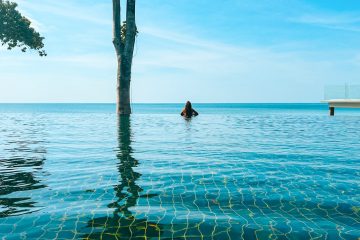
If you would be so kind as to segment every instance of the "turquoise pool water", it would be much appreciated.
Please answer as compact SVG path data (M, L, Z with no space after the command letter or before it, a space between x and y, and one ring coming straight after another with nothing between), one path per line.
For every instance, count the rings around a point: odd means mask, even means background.
M201 115L188 121L178 115L183 104L134 104L134 114L129 118L117 118L113 104L0 104L0 239L348 239L359 239L360 232L360 110L338 110L335 117L328 117L327 105L317 104L193 104Z

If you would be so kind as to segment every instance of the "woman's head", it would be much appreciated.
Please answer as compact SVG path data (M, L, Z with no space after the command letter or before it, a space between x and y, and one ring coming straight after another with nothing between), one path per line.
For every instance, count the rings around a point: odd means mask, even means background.
M192 106L190 101L187 101L185 105L185 116L187 117L191 117L192 115Z

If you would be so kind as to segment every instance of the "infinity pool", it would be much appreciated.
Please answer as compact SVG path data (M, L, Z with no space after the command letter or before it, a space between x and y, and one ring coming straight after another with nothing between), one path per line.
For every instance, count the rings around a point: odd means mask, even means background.
M28 105L0 104L0 239L275 239L360 239L360 110L340 110L335 117L328 117L326 104L193 104L200 116L187 121L178 115L182 105L175 104L149 105L139 104L133 106L134 114L130 117L117 117L112 104L38 104Z

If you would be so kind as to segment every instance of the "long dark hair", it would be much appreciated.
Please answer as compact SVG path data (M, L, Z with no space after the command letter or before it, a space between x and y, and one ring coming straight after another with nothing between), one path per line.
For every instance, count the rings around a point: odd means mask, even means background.
M192 107L192 106L190 101L187 101L185 107L185 111L186 117L191 117L192 115L192 110L193 112Z

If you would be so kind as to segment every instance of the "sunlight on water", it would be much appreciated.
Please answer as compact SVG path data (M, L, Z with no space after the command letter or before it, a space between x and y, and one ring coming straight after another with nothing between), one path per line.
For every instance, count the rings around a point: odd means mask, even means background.
M0 105L0 238L7 239L248 239L358 239L360 235L360 173L359 110L339 111L338 116L328 118L326 106L322 105L198 105L200 116L188 121L179 116L180 105L134 105L134 116L117 118L113 111L113 105Z

